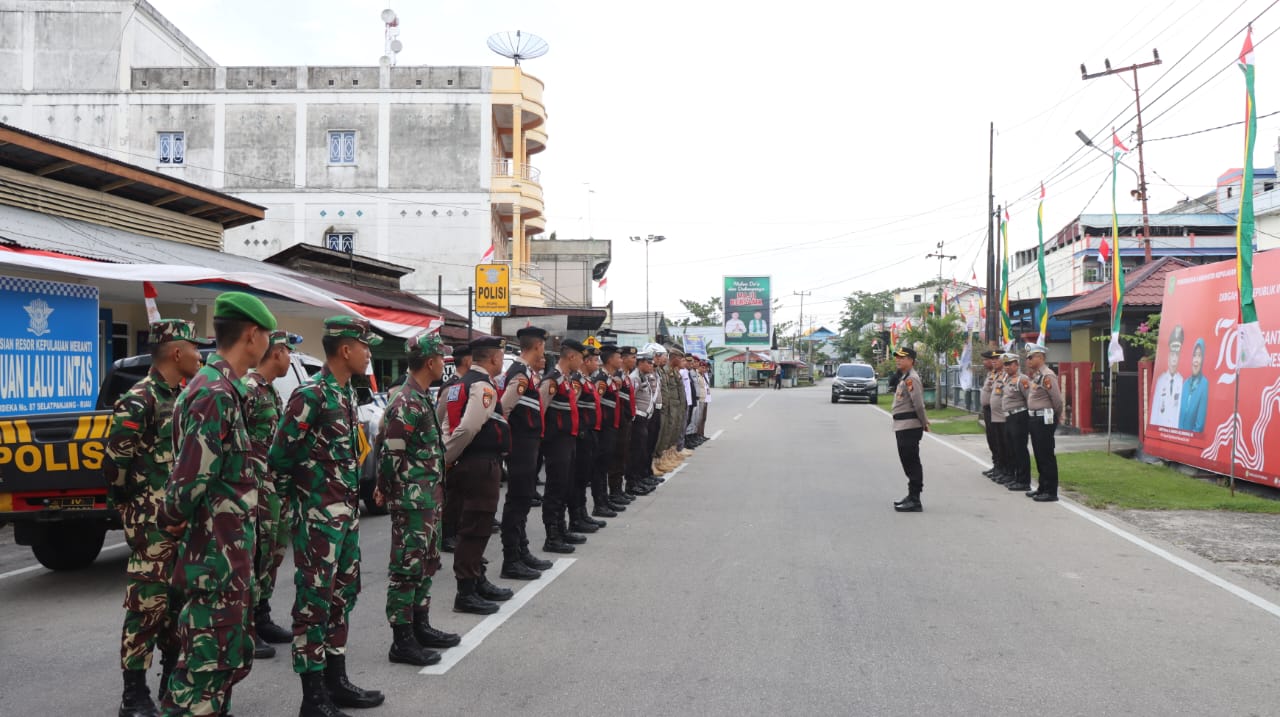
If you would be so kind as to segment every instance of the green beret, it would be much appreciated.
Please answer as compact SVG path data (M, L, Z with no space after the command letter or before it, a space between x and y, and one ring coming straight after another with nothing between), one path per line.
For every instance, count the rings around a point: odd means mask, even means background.
M193 322L177 319L163 319L150 323L148 341L150 345L157 346L171 341L180 340L187 341L196 345L205 346L212 344L210 340L195 335L195 328Z
M325 335L346 338L353 338L370 346L375 346L382 343L382 338L372 331L368 320L347 315L329 317L325 322Z
M277 321L265 304L258 297L242 292L224 292L215 299L214 319L221 319L245 320L256 324L266 330L273 331L277 329Z

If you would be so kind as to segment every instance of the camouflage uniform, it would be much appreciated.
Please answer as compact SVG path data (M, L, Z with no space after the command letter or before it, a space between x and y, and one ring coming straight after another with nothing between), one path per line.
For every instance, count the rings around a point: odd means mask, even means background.
M294 627L293 666L296 673L323 671L327 654L344 654L347 639L348 617L360 588L359 568L358 515L359 444L356 399L349 384L340 384L326 365L325 370L294 392L286 407L277 436L269 454L269 468L285 479L291 492L289 508L295 519L293 538L296 598L293 613Z
M173 464L172 419L178 388L169 385L155 368L115 402L113 420L106 447L110 460L103 463L108 485L108 503L119 512L127 543L132 551L127 564L127 579L124 603L125 614L121 644L121 665L123 670L145 670L150 668L154 649L171 654L176 651L173 630L180 602L169 584L177 539L159 527L157 517L165 499L165 489Z
M387 621L393 625L412 625L414 611L429 609L432 579L440 566L439 512L443 504L443 467L444 445L435 407L428 391L409 376L392 398L385 412L376 443L381 446L378 474L378 487L386 498L392 521L391 543L386 608Z
M249 458L252 471L257 480L259 495L257 517L257 545L254 562L256 589L255 603L272 598L278 568L285 554L289 525L282 510L280 495L276 484L278 479L267 468L267 455L280 420L282 401L272 382L256 371L251 370L244 378L247 393L245 414L252 448Z
M180 396L174 409L178 420L173 435L176 458L160 521L165 527L186 525L185 535L179 544L172 583L187 597L177 621L181 653L164 702L165 715L218 715L228 709L233 686L247 675L252 664L254 648L251 627L254 585L253 569L258 503L257 479L249 460L252 448L245 412L247 388L231 366L217 354L210 354L205 365Z

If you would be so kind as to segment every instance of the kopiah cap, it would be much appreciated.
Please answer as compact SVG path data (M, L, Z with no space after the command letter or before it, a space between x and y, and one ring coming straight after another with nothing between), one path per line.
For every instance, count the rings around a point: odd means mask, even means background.
M277 327L276 319L263 302L255 296L242 292L224 292L215 299L214 312L214 319L246 320L256 324L267 331L274 331Z
M909 358L913 360L917 359L917 353L913 348L906 346L900 346L894 353L894 357L905 358Z
M157 346L169 342L179 340L187 341L198 346L206 346L213 343L207 339L195 336L195 328L193 322L177 319L163 319L149 324L149 332L148 341L150 346Z
M347 315L329 317L324 323L326 336L355 339L371 346L382 344L382 338L372 331L368 320Z
M423 331L405 342L407 353L411 356L444 356L449 354L448 350L438 332L429 332Z

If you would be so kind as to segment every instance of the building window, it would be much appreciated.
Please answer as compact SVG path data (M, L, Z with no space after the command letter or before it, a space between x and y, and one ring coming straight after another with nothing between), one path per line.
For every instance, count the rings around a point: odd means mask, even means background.
M183 165L185 160L185 132L159 132L158 137L158 162L163 165Z
M328 249L345 253L354 253L354 240L355 234L352 232L334 232L326 234L326 240L325 245Z
M328 131L329 164L356 164L356 132L352 130Z
M915 294L913 297L913 302L916 303L921 303L922 301L922 295L920 294Z
M1085 272L1084 281L1087 283L1098 283L1102 281L1099 267L1095 266L1090 267L1086 267Z

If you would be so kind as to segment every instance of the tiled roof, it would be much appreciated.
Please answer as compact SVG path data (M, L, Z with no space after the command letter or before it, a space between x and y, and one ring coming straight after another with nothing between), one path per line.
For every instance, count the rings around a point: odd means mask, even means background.
M1124 308L1159 308L1162 304L1168 274L1193 265L1185 261L1172 257L1163 257L1129 272L1126 276ZM1110 310L1112 286L1107 284L1077 298L1053 313L1053 317L1059 319L1079 319L1095 313L1104 308Z

